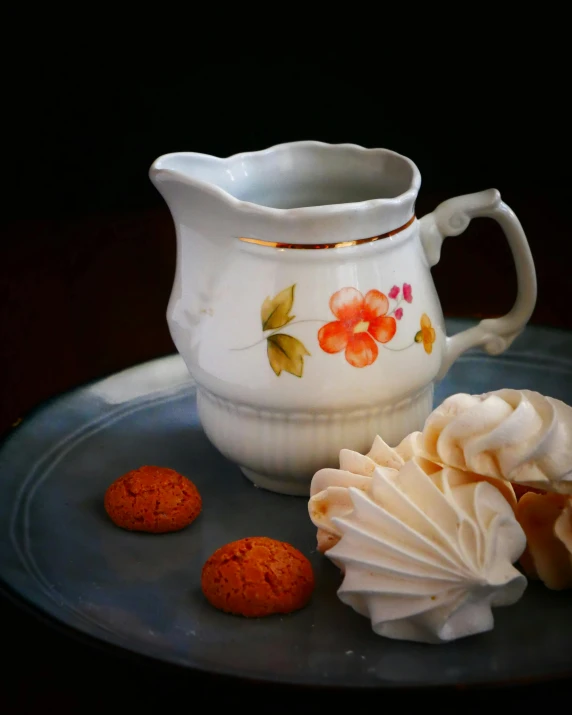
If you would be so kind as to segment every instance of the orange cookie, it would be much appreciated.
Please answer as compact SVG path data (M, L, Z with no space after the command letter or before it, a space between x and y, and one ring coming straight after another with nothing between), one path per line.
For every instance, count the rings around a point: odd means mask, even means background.
M203 566L201 583L204 595L213 606L226 612L249 617L260 617L278 613L288 613L303 607L308 603L314 588L314 574L310 563L304 555L289 544L265 537L249 537L227 544L216 551Z
M104 503L107 514L117 526L128 530L161 533L180 530L190 524L200 513L202 506L202 499L195 485L189 480L172 469L153 466L143 466L138 469L129 472L119 478L108 487L105 496Z

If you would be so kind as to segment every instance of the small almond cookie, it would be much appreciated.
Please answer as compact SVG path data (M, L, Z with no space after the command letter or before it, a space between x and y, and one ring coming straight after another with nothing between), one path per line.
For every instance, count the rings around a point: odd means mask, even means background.
M314 575L310 562L302 553L289 544L265 537L249 537L228 544L218 549L207 561L202 570L201 584L204 595L215 608L232 614L250 617L260 617L280 613L285 614L303 608L308 602L314 589Z
M197 518L202 508L202 499L196 487L191 481L172 469L154 466L142 466L123 475L110 485L105 493L104 504L107 514L116 525L127 530L160 533L182 530Z

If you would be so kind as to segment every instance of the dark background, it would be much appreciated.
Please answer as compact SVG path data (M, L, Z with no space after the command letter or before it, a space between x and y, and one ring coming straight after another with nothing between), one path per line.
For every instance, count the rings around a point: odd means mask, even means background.
M9 391L0 405L0 431L5 430L37 402L77 384L174 350L164 319L175 262L174 230L168 210L147 176L152 160L166 152L188 150L224 156L286 141L312 139L390 148L411 157L420 168L423 182L417 205L418 217L453 195L495 187L518 215L528 235L538 272L539 299L533 322L572 328L567 296L568 270L570 171L569 120L560 100L566 69L546 60L545 71L537 64L533 76L521 62L464 72L438 80L420 67L414 85L371 65L268 63L188 64L183 80L150 80L131 75L66 75L52 70L12 84L3 161L9 192L2 206L0 253L0 374ZM507 312L515 296L515 280L511 257L500 230L491 220L475 221L464 235L447 241L434 277L446 315L492 316Z
M45 73L15 85L7 114L9 130L4 151L5 176L28 190L15 192L3 209L4 218L66 218L90 214L135 212L163 206L159 195L146 177L151 161L165 152L188 150L223 156L265 148L280 142L309 139L386 147L411 157L421 169L424 190L463 193L494 185L504 192L564 190L570 185L569 115L566 110L567 66L535 62L534 73L520 61L451 74L452 57L448 77L421 67L406 81L365 62L355 65L276 63L189 64L182 79L153 81L134 74L120 80L109 73L92 77Z
M391 148L412 158L421 170L423 182L417 206L418 217L453 195L495 187L518 215L529 238L538 271L539 299L532 321L572 329L568 248L569 240L570 153L569 120L561 99L568 83L567 68L547 57L532 73L516 58L505 66L485 65L459 79L424 69L422 60L406 82L402 71L382 71L378 62L358 65L271 63L188 64L183 79L167 81L108 73L80 78L37 68L34 77L16 78L7 91L3 172L6 183L0 226L0 432L7 430L37 403L72 386L174 350L164 321L175 262L174 230L168 211L146 175L153 159L166 152L186 150L225 156L286 141L309 139ZM58 702L73 712L89 687L88 669L132 684L146 678L135 666L126 666L52 633L6 602L0 602L0 628L13 632L11 684L0 696L13 703ZM448 239L434 276L446 316L485 316L500 315L511 307L515 292L514 270L500 230L491 220L474 221L464 236ZM70 686L64 673L79 669L85 673ZM154 674L161 688L167 682Z
M157 156L171 151L192 150L223 156L291 140L314 139L390 148L411 157L420 168L423 181L417 207L419 217L453 195L495 187L518 215L528 235L538 272L540 298L532 321L572 328L567 298L570 176L569 119L560 99L567 79L566 67L545 59L545 66L536 64L534 74L519 61L438 78L420 65L414 83L402 81L400 73L383 75L372 65L242 63L214 64L189 63L183 79L167 81L115 75L75 76L48 71L12 85L3 163L9 191L2 207L0 254L0 374L9 391L0 405L0 430L5 430L37 402L76 384L173 350L165 319L175 260L174 232L169 212L148 178L148 167ZM501 232L491 220L474 221L464 236L448 240L434 276L446 315L493 316L509 310L516 292L512 261Z

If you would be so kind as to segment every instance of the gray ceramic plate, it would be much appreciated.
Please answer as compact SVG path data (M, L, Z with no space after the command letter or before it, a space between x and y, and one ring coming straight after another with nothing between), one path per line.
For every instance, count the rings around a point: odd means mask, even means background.
M315 551L315 530L308 518L306 499L276 495L255 488L209 444L198 422L194 391L181 358L174 356L147 363L62 396L40 408L14 431L0 450L0 576L6 586L37 609L80 632L131 651L204 671L293 684L372 686L463 685L560 676L572 670L572 593L551 591L533 583L517 605L495 611L496 628L492 632L446 645L430 646L390 641L374 635L368 621L340 603L335 594L341 578L334 565ZM249 535L265 535L290 542L311 557L318 582L311 606L290 616L248 620L217 612L204 601L199 586L201 566L214 550L227 542ZM437 391L436 401L458 391L478 393L503 387L534 389L572 404L572 334L530 327L505 356L491 357L473 352L459 359ZM119 475L144 463L170 466L194 480L204 498L204 511L196 522L185 531L158 537L121 531L110 524L101 505L105 488ZM456 332L466 324L450 321L449 332Z

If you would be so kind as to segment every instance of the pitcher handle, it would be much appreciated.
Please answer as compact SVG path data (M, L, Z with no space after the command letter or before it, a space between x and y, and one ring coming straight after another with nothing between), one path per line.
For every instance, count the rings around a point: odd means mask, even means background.
M523 229L516 215L501 199L500 193L494 188L484 191L455 197L442 203L431 213L420 219L420 236L430 267L439 261L442 243L445 237L458 235L466 229L471 219L477 217L490 217L496 220L503 230L511 249L517 273L518 288L516 300L510 312L500 318L482 320L478 325L447 338L444 358L437 379L442 379L456 359L469 348L481 345L488 354L497 355L505 351L522 331L530 318L535 306L537 293L536 276L532 255Z

